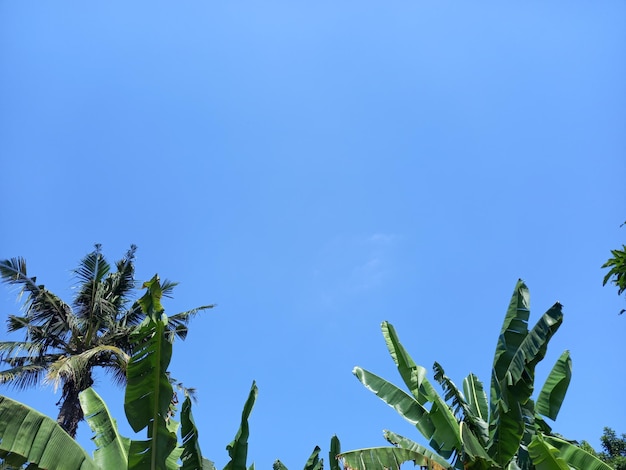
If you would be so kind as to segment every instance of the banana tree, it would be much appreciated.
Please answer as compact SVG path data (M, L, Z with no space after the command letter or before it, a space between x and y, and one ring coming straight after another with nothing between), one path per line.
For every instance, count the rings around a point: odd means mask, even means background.
M467 469L476 470L560 470L564 469L593 470L611 470L608 466L573 443L554 435L544 418L556 419L571 379L571 358L566 350L558 359L536 400L532 399L536 366L545 356L548 343L563 322L562 307L558 302L544 314L533 328L529 330L529 291L521 279L516 286L499 335L493 362L489 401L482 382L472 373L463 380L462 391L453 383L438 362L434 366L434 379L444 390L443 398L426 377L426 369L416 364L402 345L392 325L383 321L382 330L387 347L410 394L388 381L358 366L353 372L362 384L414 425L428 442L432 451L409 439L387 430L383 437L394 446L363 449L342 453L340 457L347 468L357 470L397 470L402 463L411 461L423 468L439 470Z
M179 423L173 420L173 390L167 371L172 352L171 336L167 328L168 321L160 301L163 291L157 275L150 281L145 283L146 292L139 302L146 317L132 339L136 346L127 368L127 384L125 396L125 413L134 432L147 431L147 440L134 440L121 436L104 402L92 388L81 392L80 403L93 434L97 448L92 457L52 419L19 402L0 396L0 459L5 467L56 470L102 470L107 469L150 470L215 470L214 465L202 456L198 443L198 432L191 413L191 399L187 396L182 405ZM247 421L257 395L257 386L253 383L242 415L241 428L228 448L231 459L226 468L230 470L246 470L248 427ZM181 441L177 438L180 430Z
M330 470L341 470L338 458L340 454L340 441L336 435L331 438L329 454ZM316 446L306 463L305 462L304 470L323 470L324 462L319 456L321 451L320 447ZM286 466L279 460L276 460L273 465L273 470L288 470Z

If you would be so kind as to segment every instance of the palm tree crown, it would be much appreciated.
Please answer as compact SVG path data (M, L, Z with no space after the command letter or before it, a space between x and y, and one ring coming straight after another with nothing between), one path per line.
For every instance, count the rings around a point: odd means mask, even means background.
M0 361L9 367L0 372L0 384L7 384L19 389L24 389L45 381L61 387L60 409L57 422L74 438L78 424L84 418L78 397L79 393L93 385L93 368L100 367L111 373L117 384L124 384L126 377L126 365L134 350L130 337L145 317L137 301L132 299L136 284L134 277L134 263L136 246L132 245L113 271L101 252L101 245L96 245L94 250L82 259L74 272L77 282L77 292L71 306L27 275L26 262L22 257L0 261L0 278L6 283L21 288L21 294L26 294L23 316L9 315L6 328L9 333L21 331L25 333L24 341L0 341ZM176 336L185 339L190 318L199 311L214 307L208 305L170 316L168 326L171 340ZM162 286L164 295L170 295L176 283L165 280Z

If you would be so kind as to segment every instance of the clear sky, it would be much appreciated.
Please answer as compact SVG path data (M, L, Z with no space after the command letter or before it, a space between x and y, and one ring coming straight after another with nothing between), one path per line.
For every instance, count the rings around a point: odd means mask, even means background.
M350 372L356 364L401 384L380 334L380 321L391 320L416 362L430 369L436 359L458 385L471 370L488 383L495 343L514 284L521 276L531 289L531 323L557 300L564 304L565 320L538 369L540 385L562 350L571 349L575 374L554 430L572 439L587 439L597 448L604 425L626 433L625 318L616 315L625 304L614 288L602 287L602 262L626 240L626 192L626 4L622 1L315 1L177 1L36 2L0 0L0 135L1 213L0 258L25 256L30 274L63 297L71 300L71 269L99 242L110 262L120 258L132 242L138 245L137 277L145 281L155 273L181 283L165 306L169 314L211 302L219 306L195 320L188 339L175 345L171 373L200 392L194 411L204 455L223 467L252 379L258 381L259 397L251 418L249 461L266 470L278 457L291 469L301 468L316 443L327 456L329 438L337 432L345 450L384 444L382 429L390 429L423 442L418 432L358 383ZM50 387L27 393L2 391L54 416L56 397ZM123 425L122 394L103 375L96 384ZM0 290L0 317L19 312L14 293L4 286ZM89 446L89 429L82 424L78 439Z

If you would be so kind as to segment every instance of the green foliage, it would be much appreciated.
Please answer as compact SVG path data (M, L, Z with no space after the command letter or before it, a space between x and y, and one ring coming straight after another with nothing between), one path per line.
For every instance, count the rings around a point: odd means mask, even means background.
M171 419L171 404L173 392L167 372L172 350L171 338L167 329L167 319L159 302L164 291L156 275L152 280L143 286L148 290L139 303L145 310L144 321L134 332L132 338L136 345L134 353L129 362L125 409L129 422L135 431L147 430L147 440L130 440L119 435L115 421L111 417L105 404L93 389L89 388L81 393L80 400L89 425L94 433L93 439L97 446L93 461L85 452L59 425L49 418L24 405L0 396L0 456L7 464L16 465L30 463L28 469L104 469L117 468L161 470L179 468L178 461L184 455L183 468L213 469L209 461L203 459L197 444L197 435L188 399L180 416L184 423L183 445L178 447L176 433L179 425ZM190 462L200 462L201 466L190 466Z
M100 468L118 468L122 469L127 466L129 450L131 442L130 439L123 437L119 434L116 422L111 416L107 406L93 388L89 388L80 394L80 402L86 418L93 433L92 439L97 447L94 453L94 458L96 465Z
M94 434L93 439L97 447L93 460L55 421L20 403L0 396L0 468L22 468L25 464L29 470L107 470L111 469L156 470L215 470L214 464L202 456L198 441L198 432L191 411L191 401L187 391L180 415L181 425L173 420L173 389L167 369L172 353L172 335L160 301L166 290L157 276L143 285L147 293L138 301L145 318L131 336L134 352L128 363L126 392L124 406L128 421L135 432L146 430L147 440L131 440L120 435L116 423L102 399L91 387L80 393L80 404L88 423ZM240 426L234 439L227 447L230 459L224 470L254 470L254 465L246 466L249 431L248 420L259 392L254 381L243 409ZM305 466L305 470L322 470L323 462L319 457L320 450L317 446ZM331 470L339 470L337 458L340 448L339 440L335 436L331 442ZM278 460L274 468L285 468Z
M340 442L337 436L333 436L330 443L329 458L331 470L340 470L339 460L340 448ZM323 470L323 460L319 456L321 449L317 446L316 446L304 466L304 470ZM273 464L273 470L289 470L280 460L276 460Z
M599 456L616 470L626 470L626 434L623 433L618 437L615 431L609 427L605 427L602 435L600 439L603 451Z
M258 389L255 382L253 382L248 398L246 401L242 414L240 427L234 439L226 448L231 459L224 469L225 470L246 470L246 466L249 432L248 420L258 394Z
M414 362L402 345L392 325L386 322L382 323L382 332L390 354L410 394L384 379L359 367L354 368L354 373L364 386L369 389L416 427L435 452L430 451L408 439L385 430L385 437L395 447L382 447L343 452L340 456L348 468L356 470L373 470L396 469L404 462L412 461L416 465L436 469L497 470L530 469L553 470L568 469L589 470L606 470L610 468L592 454L569 442L552 435L543 417L556 419L571 379L571 360L567 351L558 359L539 394L536 405L531 397L534 390L535 368L545 356L549 342L563 322L561 305L557 303L542 316L532 329L528 328L529 310L529 294L526 285L520 280L516 286L499 335L493 362L489 402L482 383L472 373L464 379L462 392L449 377L439 363L434 364L434 377L444 390L443 399L434 389L426 377L426 370Z
M135 344L131 337L141 325L149 310L155 311L154 307L131 300L135 289L134 268L135 246L131 246L125 256L112 267L102 254L100 245L96 245L95 250L84 257L74 271L77 282L76 295L72 304L66 303L27 273L26 261L22 258L14 258L0 261L0 278L6 283L20 289L25 298L23 316L8 315L7 332L24 332L24 341L0 341L0 362L8 367L0 372L0 382L21 389L36 385L44 378L62 389L58 422L73 437L83 416L78 395L93 384L92 372L96 368L102 368L112 374L115 381L122 384L126 381L126 368ZM176 336L185 338L189 321L197 312L213 307L209 305L174 315L166 326L170 341ZM161 294L143 298L144 303L171 293L175 283L165 280L159 287Z
M30 463L29 468L55 470L77 469L84 470L94 470L98 468L94 462L89 456L55 421L27 406L6 397L0 396L0 457L10 466L20 467L26 463Z
M610 282L617 286L618 291L618 295L622 295L626 289L626 245L622 245L622 249L611 250L612 255L602 266L602 268L610 268L603 280L603 286ZM622 309L620 312L621 315L626 309ZM625 221L621 226L626 225Z

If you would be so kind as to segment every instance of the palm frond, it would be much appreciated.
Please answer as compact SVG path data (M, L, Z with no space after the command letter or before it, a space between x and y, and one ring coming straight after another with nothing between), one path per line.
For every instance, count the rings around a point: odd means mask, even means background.
M136 286L136 282L134 278L134 266L135 252L137 248L135 245L131 245L124 258L116 262L117 272L109 274L105 282L109 300L116 308L117 313L121 312L129 300L129 294L133 291Z
M20 257L12 258L0 261L0 276L3 282L10 284L10 285L21 286L23 291L36 295L38 288L35 277L31 278L28 277L25 258Z
M180 283L172 281L165 279L161 282L162 294L163 296L168 298L172 298L172 295L173 289Z
M46 378L46 382L53 384L56 391L61 382L70 381L80 384L89 382L91 371L94 366L113 366L125 372L129 359L129 355L119 348L108 345L99 345L79 354L63 356L49 366Z
M138 326L142 322L146 315L142 312L141 307L136 300L129 309L122 314L118 322L121 326Z
M46 371L46 366L39 364L29 364L15 367L0 372L0 384L5 384L10 386L17 390L24 390L40 383Z
M168 339L172 342L174 335L183 340L187 337L188 330L187 326L189 322L195 315L201 311L211 309L215 307L215 304L212 304L199 307L167 317L168 321L167 327L169 336Z
M87 286L94 285L101 282L110 270L110 266L102 254L100 244L95 244L95 250L88 254L80 261L79 265L73 272L77 279L79 284L79 297L80 295L80 291Z
M24 303L25 317L29 319L32 324L44 327L48 335L62 337L66 331L65 325L68 317L72 314L71 308L55 295L50 292L42 285L36 285L36 277L28 277L25 258L18 257L0 261L0 277L5 282L12 285L21 286L22 290L20 295L29 293ZM12 327L18 327L17 323Z
M36 342L8 341L4 342L0 342L0 362L6 362L8 363L13 360L18 354L25 353L30 358L41 356L44 354L44 349L40 343Z
M18 331L22 329L27 329L32 325L28 317L19 316L13 315L9 315L7 321L7 332L10 333Z
M123 370L118 367L114 365L105 365L103 367L107 373L111 378L113 383L118 386L124 386L126 383L126 369Z
M95 244L95 250L84 257L81 261L78 267L74 271L78 284L78 290L75 299L75 304L77 307L77 315L83 323L83 330L86 331L86 339L89 343L97 330L101 329L102 325L107 323L110 317L115 317L116 313L115 305L114 307L107 298L107 294L104 281L110 270L110 266L102 254L100 244Z
M189 398L195 403L197 403L197 389L192 387L188 387L184 386L184 384L173 377L171 375L168 371L167 373L168 379L174 390L174 396L177 390L183 392L184 397Z

